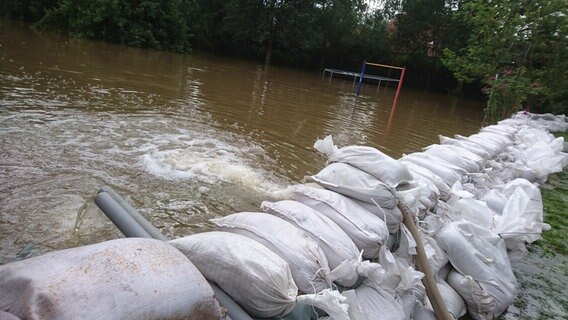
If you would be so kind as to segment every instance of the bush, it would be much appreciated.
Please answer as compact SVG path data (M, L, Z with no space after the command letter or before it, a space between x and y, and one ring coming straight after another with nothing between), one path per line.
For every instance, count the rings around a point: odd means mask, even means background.
M58 31L67 33L71 36L81 38L98 39L133 46L181 52L190 52L190 31L189 24L185 17L185 10L181 0L126 1L112 0L62 0L57 7L50 9L38 25L41 28L54 29Z

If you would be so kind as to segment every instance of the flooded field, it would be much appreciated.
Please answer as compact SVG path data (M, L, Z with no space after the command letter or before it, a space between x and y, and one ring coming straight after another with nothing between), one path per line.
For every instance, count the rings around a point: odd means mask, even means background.
M396 158L436 142L438 135L469 135L478 131L482 121L482 103L403 89L396 111L390 112L394 89L383 87L377 92L375 84L366 85L355 106L354 88L350 79L321 80L321 75L278 67L264 70L260 64L224 57L201 54L183 55L130 48L99 42L65 39L34 33L17 24L0 21L0 264L24 256L116 238L121 235L92 202L100 186L110 186L126 198L170 239L210 229L209 219L240 211L258 210L260 201L287 197L287 187L320 170L326 160L311 148L316 139L332 134L338 145L361 144L373 146ZM528 285L520 291L522 302L514 306L506 319L535 319L544 314L540 307L551 292L542 292L537 277L528 276L524 282ZM541 259L542 269L528 260L517 266L517 274L540 274L552 264L551 272L559 273L550 288L559 289L566 303L566 291L558 282L566 284L565 261ZM556 301L548 310L554 315L567 316Z

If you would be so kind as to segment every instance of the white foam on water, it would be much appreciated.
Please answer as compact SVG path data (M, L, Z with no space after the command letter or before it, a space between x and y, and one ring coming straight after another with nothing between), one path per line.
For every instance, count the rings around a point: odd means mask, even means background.
M170 180L181 179L192 179L210 185L225 183L236 184L247 190L268 195L277 198L290 198L290 193L285 186L276 182L277 178L271 173L261 168L261 162L266 158L265 151L259 146L240 140L228 142L209 137L192 137L188 134L180 135L163 135L155 137L149 142L139 147L146 152L140 157L140 162L147 172L156 176ZM199 192L206 192L210 188L204 187Z

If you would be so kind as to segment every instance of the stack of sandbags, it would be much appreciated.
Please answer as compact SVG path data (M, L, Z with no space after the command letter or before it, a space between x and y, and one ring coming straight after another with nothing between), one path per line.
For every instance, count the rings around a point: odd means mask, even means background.
M353 287L357 282L358 278L357 268L361 262L359 250L355 244L343 230L331 220L325 216L305 205L296 201L286 200L273 203L265 201L261 204L261 209L265 212L274 215L291 223L298 228L302 230L316 241L325 254L328 260L329 267L333 270L329 276L330 280L335 282L344 287Z
M443 227L436 236L436 240L440 247L445 250L454 269L465 277L469 276L474 282L469 281L470 288L462 285L456 285L457 281L449 281L450 285L463 296L468 305L469 312L477 319L484 319L488 316L492 318L503 313L512 302L515 296L517 283L510 264L504 240L495 233L489 230L465 221L459 221L450 223ZM485 301L492 301L486 304L487 308L479 310L480 302L478 298L468 299L469 292L476 291L471 288L478 288L477 290L482 293Z
M207 279L215 283L235 300L251 316L263 318L284 316L290 312L298 302L318 307L326 311L335 319L349 319L347 315L347 305L343 304L344 298L337 291L323 290L318 294L298 295L298 289L295 283L288 263L283 259L266 247L258 242L242 235L224 232L207 232L174 240L169 243L181 251L191 260Z
M317 242L305 232L285 220L269 214L257 212L239 212L222 218L212 219L218 230L240 234L259 242L286 261L290 266L294 280L300 291L304 293L316 293L331 287L330 270L327 258Z
M386 242L388 238L388 230L386 224L380 219L350 199L335 192L323 189L300 186L294 186L292 190L297 201L311 208L336 223L352 240L363 253L363 257L369 259L378 257L379 250Z
M362 206L376 215L385 220L391 233L397 232L402 220L402 214L396 209L396 192L399 187L408 190L408 186L402 187L414 180L409 170L396 160L374 148L365 146L348 146L340 148L334 145L332 137L328 135L326 138L316 141L314 145L315 149L328 156L327 167L311 178L325 188L352 198Z

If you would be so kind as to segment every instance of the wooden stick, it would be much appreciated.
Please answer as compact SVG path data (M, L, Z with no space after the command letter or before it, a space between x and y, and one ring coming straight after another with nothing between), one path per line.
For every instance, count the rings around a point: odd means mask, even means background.
M398 206L402 212L404 225L408 228L416 243L417 255L415 259L416 263L417 269L425 274L425 275L421 282L425 285L427 295L433 307L436 316L438 320L454 320L453 316L448 311L440 293L431 268L428 261L418 229L415 224L413 219L412 214L406 205L399 201Z

